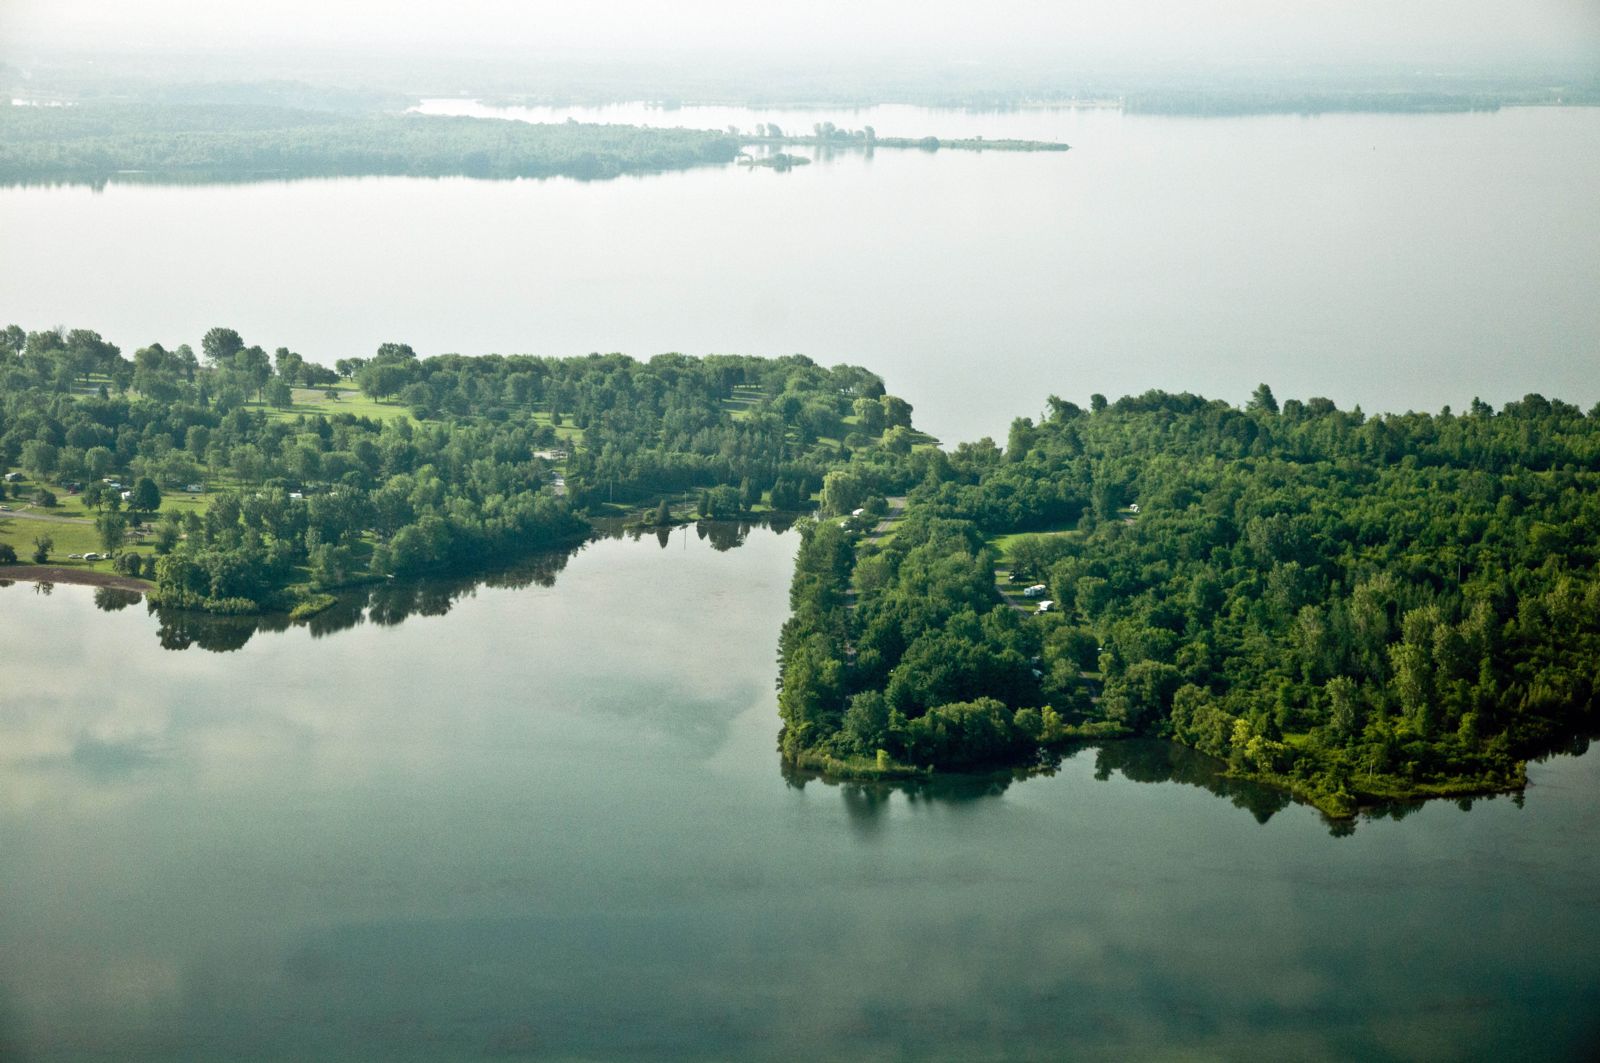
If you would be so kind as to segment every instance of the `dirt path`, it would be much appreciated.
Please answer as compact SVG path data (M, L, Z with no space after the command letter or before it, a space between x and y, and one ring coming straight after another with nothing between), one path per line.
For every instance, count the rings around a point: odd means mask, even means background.
M148 591L151 586L148 582L117 574L89 569L47 565L2 565L0 569L0 582L12 580L84 585L119 589L140 592Z
M77 518L47 514L28 509L17 510L0 510L0 519L14 518L52 523L76 524L87 525L94 523L89 518Z

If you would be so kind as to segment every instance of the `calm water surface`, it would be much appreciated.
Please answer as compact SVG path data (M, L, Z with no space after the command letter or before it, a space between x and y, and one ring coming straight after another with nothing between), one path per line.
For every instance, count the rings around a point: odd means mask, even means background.
M553 584L416 595L338 633L259 632L225 654L190 646L138 604L103 613L88 588L0 588L0 1058L34 1060L835 1059L1286 1058L1440 1059L1585 1058L1600 1031L1600 757L1565 755L1535 766L1525 802L1433 803L1336 838L1317 814L1254 788L1229 788L1168 747L1127 745L1077 752L1051 778L966 780L919 792L786 780L775 755L774 657L795 537L755 529L740 549L717 550L695 536L595 543L570 560Z
M920 424L949 441L1003 434L1014 415L1037 415L1052 392L1077 402L1159 386L1241 400L1264 379L1282 396L1320 394L1373 409L1461 407L1477 394L1497 404L1535 390L1587 406L1600 399L1600 196L1600 109L1513 109L1491 114L1288 116L1201 120L1129 116L1106 110L980 114L890 106L855 112L627 107L504 112L509 117L749 128L762 121L804 131L819 120L891 134L1055 138L1075 146L1068 154L841 152L786 174L727 167L599 182L348 179L229 186L0 189L0 317L34 327L93 326L129 350L153 340L196 343L207 327L227 323L270 349L283 344L328 362L399 339L426 353L740 352L867 364L916 405ZM470 102L447 101L428 110L488 113Z
M912 791L786 779L778 767L773 679L794 538L757 530L747 540L603 541L510 587L399 589L306 626L270 632L99 608L91 590L0 588L0 1058L38 1060L1053 1058L1137 1054L1211 1058L1585 1058L1600 1034L1600 757L1565 755L1535 766L1525 802L1436 803L1335 836L1315 812L1213 777L1204 762L1159 745L1081 750L1049 778L968 780ZM1074 400L1159 386L1242 399L1255 383L1393 410L1542 392L1592 404L1600 339L1600 110L1518 110L1482 115L1177 120L1094 112L788 112L626 107L572 117L702 126L873 124L880 133L1067 139L1067 155L839 153L787 174L722 168L604 182L353 179L227 186L0 189L0 319L95 327L123 346L194 341L214 323L329 361L399 339L424 351L803 353L878 369L948 441L995 433L1054 393Z

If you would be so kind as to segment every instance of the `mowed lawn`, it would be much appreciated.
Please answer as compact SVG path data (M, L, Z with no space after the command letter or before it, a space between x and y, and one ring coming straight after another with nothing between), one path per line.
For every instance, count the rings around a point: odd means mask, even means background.
M247 403L248 408L265 410L272 419L289 419L300 414L311 415L321 414L325 416L342 413L379 420L386 420L410 415L409 409L397 401L380 401L366 396L354 384L342 383L331 388L294 388L291 393L292 405L286 409L258 403ZM338 398L330 398L326 393L331 390Z
M86 506L81 495L70 493L63 484L47 482L43 483L57 498L57 504L48 508L38 505L30 499L40 483L27 481L7 487L22 492L23 498L14 497L10 489L0 507L0 541L15 548L19 563L31 563L37 537L48 537L52 543L46 563L105 571L112 571L110 561L90 562L68 558L73 553L105 552L94 521L99 512ZM220 479L215 483L208 481L209 490L201 493L165 492L158 512L150 516L145 524L150 528L166 516L181 518L187 512L203 513L219 489L235 486L232 479ZM153 533L130 527L120 550L138 550L142 553L152 553Z
M1004 563L1010 563L1012 559L1011 552L1011 546L1021 539L1033 536L1067 536L1076 534L1076 529L1063 528L1038 531L1029 531L1006 534L994 537L989 540L990 545L994 548L1000 561Z
M98 531L92 523L65 523L30 520L10 512L0 512L0 541L11 545L16 551L19 564L32 564L36 538L47 537L53 542L45 563L108 572L114 571L114 565L108 560L93 562L70 559L69 554L99 553L103 550ZM148 554L153 553L151 537L130 534L121 549ZM5 566L0 566L0 578L4 578Z

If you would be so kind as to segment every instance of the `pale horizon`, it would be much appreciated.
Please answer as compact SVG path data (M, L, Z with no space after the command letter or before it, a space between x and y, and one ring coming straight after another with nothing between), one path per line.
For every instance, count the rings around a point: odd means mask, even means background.
M728 0L707 0L665 8L634 0L595 5L468 0L454 4L392 4L362 0L332 6L305 0L245 3L240 0L8 0L0 10L0 59L71 53L176 55L186 53L405 56L445 61L478 55L496 60L574 58L632 61L685 53L745 55L782 61L830 54L855 59L916 56L927 62L995 62L1011 56L1096 66L1415 63L1462 68L1498 64L1542 64L1600 69L1600 6L1583 0L1532 0L1514 8L1489 0L1422 0L1404 5L1368 0L1298 5L1293 14L1262 0L1138 0L1125 4L1010 2L986 6L981 16L950 0L919 4L819 2L799 12L752 10Z

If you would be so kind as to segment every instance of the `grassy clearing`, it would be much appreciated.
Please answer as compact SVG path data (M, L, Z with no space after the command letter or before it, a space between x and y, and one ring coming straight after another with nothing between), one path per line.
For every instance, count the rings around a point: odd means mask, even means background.
M1009 563L1011 559L1010 547L1018 540L1028 536L1068 536L1077 534L1077 528L1060 528L1012 533L994 537L989 540L989 544L994 548L999 559L1003 562Z
M722 408L733 420L744 420L750 416L754 408L765 395L764 390L758 386L744 385L734 385L733 395L722 400Z
M409 408L395 401L379 401L366 396L354 384L343 382L328 389L292 388L292 405L288 408L280 408L260 403L246 403L247 408L265 411L271 420L286 420L301 415L332 415L342 413L384 421L410 415ZM329 398L325 393L331 389L338 398Z
M0 512L0 542L14 547L21 563L31 563L35 538L48 536L53 542L46 564L108 572L115 571L110 561L88 562L69 558L69 554L100 553L104 549L94 522L99 513L85 505L82 494L71 494L63 483L28 480L18 484L8 484L7 497L0 504L9 508ZM187 513L203 514L221 489L239 486L232 477L207 480L211 491L192 494L181 492L164 493L159 510L147 518L144 533L132 528L120 549L153 554L153 527L165 516L180 518ZM30 497L41 485L56 494L57 504L47 508L36 505ZM13 490L20 490L23 497L14 497ZM32 519L37 516L55 519Z
M45 535L54 541L47 563L76 564L65 560L68 553L98 552L101 548L97 531L92 525L51 523L22 519L0 512L0 541L11 545L16 551L19 561L30 562L34 548L34 538ZM85 567L102 567L98 564Z
M35 537L48 536L53 543L45 563L64 567L106 572L116 571L109 560L90 562L69 558L70 554L100 553L103 549L97 529L91 524L69 524L29 520L0 512L0 542L8 543L16 550L19 562L25 564L32 563ZM153 541L150 537L130 535L121 549L153 554ZM0 578L3 578L4 567L0 565Z
M77 519L92 519L96 513L84 505L80 496L70 495L65 487L59 484L47 483L42 485L54 493L57 498L57 505L46 509L30 501L33 490L39 485L35 482L29 482L22 498L7 497L2 504L10 507L13 511L44 514L49 516Z
M15 511L45 514L50 516L93 521L98 515L98 511L87 506L80 495L70 495L62 485L48 485L57 494L57 506L45 509L24 501L8 499L5 504L11 505ZM157 516L152 517L152 522L167 514L179 517L188 512L204 513L213 498L223 485L221 480L214 482L208 478L206 482L212 485L211 491L193 494L177 491L163 492L161 505ZM229 477L228 485L235 484Z
M24 497L18 498L8 496L1 504L10 506L15 512L44 514L49 516L92 521L98 515L98 511L86 505L82 495L70 493L64 484L56 482L45 482L41 484L56 495L57 505L47 508L40 507L31 501L31 494L41 483L30 481L21 485ZM181 518L185 514L191 512L203 514L218 494L230 490L240 490L247 486L231 475L208 475L202 477L207 491L191 493L175 489L163 489L161 504L157 514L151 518L152 524L166 514Z
M191 512L203 515L213 500L225 485L220 482L207 481L211 486L210 490L200 493L175 493L163 495L159 516L171 515L179 519L185 514Z
M570 415L563 414L563 424L554 426L552 416L546 412L536 412L533 419L537 424L553 426L556 437L576 449L576 445L582 438L582 429L572 424Z

